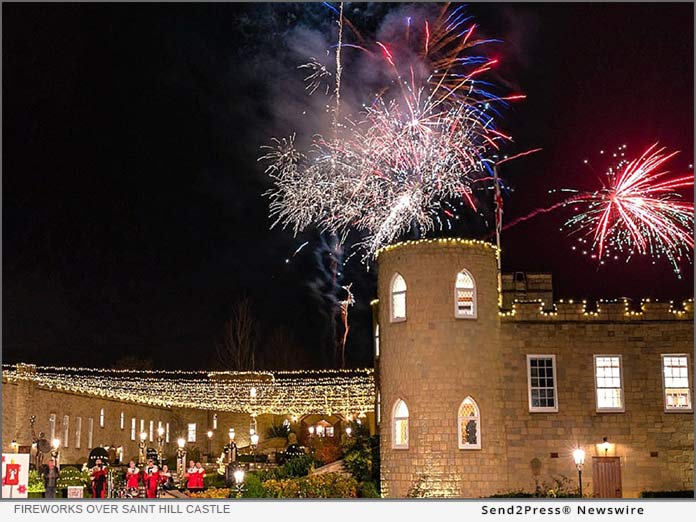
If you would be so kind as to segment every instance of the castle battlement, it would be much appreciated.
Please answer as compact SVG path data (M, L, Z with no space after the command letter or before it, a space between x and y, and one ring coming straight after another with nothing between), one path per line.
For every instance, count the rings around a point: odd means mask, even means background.
M653 299L644 299L640 301L640 310L634 309L632 300L625 299L603 300L596 301L595 306L590 306L586 300L561 300L553 304L551 309L541 300L514 301L511 310L499 311L502 322L529 322L533 321L556 322L627 322L650 321L693 321L693 299L682 302L680 307L672 301L661 301Z

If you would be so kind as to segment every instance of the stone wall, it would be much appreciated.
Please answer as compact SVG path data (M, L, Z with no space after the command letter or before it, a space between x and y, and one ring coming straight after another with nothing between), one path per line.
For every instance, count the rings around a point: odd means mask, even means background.
M586 302L518 302L508 311L498 311L494 248L477 242L453 240L430 240L398 244L381 250L379 258L378 302L373 304L380 326L380 353L377 380L381 394L381 438L383 495L402 498L421 480L419 486L432 496L478 497L518 490L534 491L536 487L553 486L553 479L567 477L569 488L577 487L577 472L571 453L579 446L587 452L583 475L584 494L593 495L593 459L605 456L619 457L623 497L636 497L644 490L685 490L694 488L694 420L692 412L664 412L661 354L693 353L693 299L680 304L645 300L636 308L627 300L601 301L591 308ZM529 413L527 354L556 355L557 413ZM593 355L621 355L625 411L612 413L596 411ZM461 450L457 444L457 407L464 397L471 394L481 410L481 450ZM454 318L454 275L463 267L472 272L477 282L478 319L466 320ZM410 448L392 450L393 430L392 408L398 398L406 400L410 411ZM390 283L395 272L402 274L407 284L407 318L405 322L390 323ZM689 355L690 391L693 405L693 361ZM605 438L609 443L607 453L600 445Z
M380 300L379 313L381 344L379 367L382 412L381 421L381 444L382 484L384 496L405 497L416 485L433 496L476 497L507 487L507 460L503 418L499 406L502 400L502 361L499 338L499 311L495 249L486 243L451 240L431 240L389 247L380 253L378 287ZM481 412L481 449L458 449L458 408L467 395L475 400ZM457 273L466 268L477 282L477 319L454 319L454 286ZM402 322L390 322L389 298L391 281L397 271L407 283L407 319ZM405 400L409 409L409 449L393 449L393 407L398 399Z

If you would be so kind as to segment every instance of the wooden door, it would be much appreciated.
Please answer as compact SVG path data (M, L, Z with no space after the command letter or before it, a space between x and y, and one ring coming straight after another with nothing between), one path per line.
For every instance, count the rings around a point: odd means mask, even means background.
M594 497L603 498L622 498L620 457L593 457L593 487Z

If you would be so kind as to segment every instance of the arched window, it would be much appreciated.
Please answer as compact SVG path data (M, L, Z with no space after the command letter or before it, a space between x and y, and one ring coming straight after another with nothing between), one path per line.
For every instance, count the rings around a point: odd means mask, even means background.
M394 407L393 414L393 424L394 428L393 439L393 449L408 449L409 439L409 410L404 400L398 399Z
M398 273L396 273L393 278L391 284L391 322L406 321L406 298L407 286L403 277Z
M463 270L457 274L455 285L455 317L460 318L477 318L476 299L476 288L474 279L470 272Z
M475 401L470 397L466 397L460 406L458 413L458 443L459 449L481 449L480 428L480 413Z

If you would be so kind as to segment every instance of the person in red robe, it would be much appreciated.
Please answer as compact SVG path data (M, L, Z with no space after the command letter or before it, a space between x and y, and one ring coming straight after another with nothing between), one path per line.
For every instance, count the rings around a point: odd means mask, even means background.
M193 489L197 489L197 478L198 476L194 461L191 460L187 469L184 475L186 482L186 488L190 490Z
M95 465L92 469L90 474L92 483L92 490L93 498L106 498L106 487L107 471L105 466L100 458L96 458Z
M196 474L195 472L196 478L196 488L200 490L205 489L204 479L205 475L205 471L200 462L197 462L195 466Z
M132 459L126 471L126 487L131 490L133 489L137 491L139 487L140 477L141 472Z
M159 472L159 468L155 465L153 460L149 458L147 465L145 469L145 476L146 494L147 498L157 498L157 492L160 480Z

